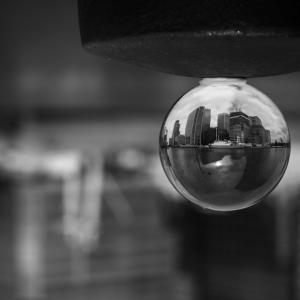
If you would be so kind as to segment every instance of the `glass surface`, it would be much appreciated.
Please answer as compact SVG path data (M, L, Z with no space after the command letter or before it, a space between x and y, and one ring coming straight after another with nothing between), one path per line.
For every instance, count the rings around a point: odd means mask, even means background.
M200 85L190 91L178 100L168 114L162 126L160 137L160 156L163 167L169 179L176 189L186 198L206 209L221 211L229 211L245 208L255 204L265 196L278 184L286 169L290 153L290 143L289 132L285 121L280 111L268 97L241 79L204 79L200 81Z

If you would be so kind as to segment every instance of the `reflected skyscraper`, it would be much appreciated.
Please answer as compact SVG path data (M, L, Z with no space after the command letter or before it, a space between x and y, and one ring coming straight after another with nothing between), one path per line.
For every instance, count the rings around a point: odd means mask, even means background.
M269 134L266 133L266 131L262 125L253 125L252 127L251 125L250 136L250 142L254 145L260 145L265 146L270 143L268 141L269 139ZM268 132L270 132L269 130Z
M261 119L257 116L249 116L241 111L235 112L230 113L230 131L229 129L230 140L235 143L250 143L255 146L258 145L265 146L270 145L271 141L271 135L269 130L267 130L263 127Z
M220 140L224 140L229 139L229 132L230 128L229 115L228 113L220 113L219 115L218 113L217 128L217 138Z
M229 136L230 134L230 140L235 143L243 143L248 142L249 134L249 132L251 124L249 116L242 112L243 111L237 111L239 112L234 112L230 113L230 131Z
M195 144L195 140L196 124L198 118L199 112L200 109L198 108L194 110L189 114L187 121L185 130L186 144Z
M223 130L221 129L229 131L229 114L225 113L221 113L219 114L218 115L218 122L217 124L218 130Z
M210 125L211 117L211 111L202 106L201 106L190 113L187 120L185 132L186 140L186 144L195 145L205 144L209 142L207 141L206 141Z
M218 141L218 128L216 127L210 127L208 131L208 142L209 144L214 143L217 139Z
M267 144L271 144L271 135L270 130L265 130L266 142Z
M202 145L206 145L209 144L210 140L209 132L210 130L211 114L211 110L209 109L204 108L203 113L202 130L202 136L201 143Z
M178 137L180 134L180 124L179 120L176 120L176 121L174 125L172 137L172 142L173 146L178 145Z

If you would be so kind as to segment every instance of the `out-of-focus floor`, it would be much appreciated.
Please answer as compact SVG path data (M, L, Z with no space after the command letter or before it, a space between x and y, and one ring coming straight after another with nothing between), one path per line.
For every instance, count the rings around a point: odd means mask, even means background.
M31 261L41 270L35 270L36 274L30 274L30 267L23 275L24 277L33 275L32 282L21 282L25 293L32 293L28 289L28 284L36 285L36 276L43 276L46 282L40 282L44 286L47 299L98 299L148 299L164 299L169 298L172 292L172 281L177 278L174 268L174 241L170 233L166 231L160 219L159 204L159 196L150 188L137 189L133 192L122 190L132 213L131 220L117 220L110 208L105 202L102 212L103 219L100 228L102 233L100 239L91 251L67 241L60 232L61 200L59 196L59 186L43 184L36 187L32 186L29 191L30 195L23 205L28 205L27 209L33 211L38 207L39 213L24 223L31 222L26 226L35 226L39 227L40 240L28 247L37 247L33 251L38 251L38 261ZM44 195L39 199L33 199L35 193ZM106 195L105 200L110 202L110 196Z
M3 182L1 190L2 206L1 210L0 263L1 267L0 276L0 295L6 299L85 299L189 299L191 295L190 282L176 269L176 241L168 226L163 214L165 198L154 186L148 171L142 172L135 170L122 174L109 166L105 168L103 161L109 160L113 166L117 158L113 154L117 154L133 144L138 148L156 133L155 121L144 120L144 126L139 128L135 122L116 123L114 129L108 127L111 123L89 123L42 126L38 127L30 125L18 138L18 150L33 151L33 157L29 154L16 166L12 175L2 172ZM94 163L102 161L97 177L87 177L85 173L76 182L76 175L73 182L72 168L68 170L68 152L72 158L73 151L87 156ZM40 157L37 164L42 165L41 160L54 159L56 152L59 158L61 152L66 154L58 165L63 165L62 170L47 175L47 170L32 169L32 164L36 163L35 157ZM77 187L91 180L95 182L80 191L78 200ZM93 190L98 187L95 200L84 189ZM153 157L153 145L145 145L149 153ZM66 186L71 194L66 201ZM131 140L128 134L124 137L124 132L132 132ZM51 155L44 157L43 153L51 151ZM22 173L18 174L16 168L22 168Z
M292 245L297 244L289 240L298 226L290 222L297 213L298 183L299 174L297 163L300 157L299 139L296 122L291 125L294 147L290 166L281 186L274 192L276 203L248 214L249 219L232 217L233 223L215 223L210 221L217 219L208 216L204 218L194 208L195 214L179 216L183 222L172 225L172 214L179 214L172 206L182 202L167 186L161 171L155 174L155 166L158 161L155 145L147 143L156 139L159 124L158 120L144 120L143 126L139 126L141 120L115 123L111 128L111 122L51 124L40 126L29 125L18 137L18 156L23 150L27 157L14 167L10 176L5 172L1 175L0 244L0 299L112 299L185 299L210 299L199 296L202 292L216 299L295 299L295 284L297 268L290 268L291 261L296 267L298 257ZM193 224L199 225L198 220L205 228L204 239L200 228L193 228ZM83 163L83 169L76 169L76 163ZM81 156L74 156L74 148L78 152ZM11 166L7 156L7 167ZM18 175L17 166L22 171Z

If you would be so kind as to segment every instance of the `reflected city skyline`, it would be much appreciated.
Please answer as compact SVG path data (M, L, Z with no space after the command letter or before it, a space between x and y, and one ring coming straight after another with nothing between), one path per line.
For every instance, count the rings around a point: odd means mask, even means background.
M227 211L240 209L251 206L258 202L272 190L280 180L287 166L290 150L289 132L283 116L275 105L268 97L249 85L244 80L236 79L205 79L200 82L200 85L186 94L175 104L165 120L160 135L160 155L163 167L170 181L179 192L186 198L204 208L221 211Z
M216 147L272 147L287 146L289 143L289 135L287 126L282 115L278 109L267 96L252 87L248 86L245 81L241 80L232 79L230 84L226 84L209 79L205 79L199 87L189 92L180 99L174 106L165 122L162 132L161 141L161 146L188 147L199 147L203 146Z
M228 113L219 113L217 116L217 127L211 127L211 110L204 107L205 106L201 106L189 113L184 132L182 132L180 120L176 120L173 127L172 136L168 135L168 129L164 127L162 139L162 146L195 146L224 147L234 146L247 147L258 147L287 146L287 144L282 137L278 139L271 139L271 131L263 126L262 120L257 116L249 116L241 110L239 111Z

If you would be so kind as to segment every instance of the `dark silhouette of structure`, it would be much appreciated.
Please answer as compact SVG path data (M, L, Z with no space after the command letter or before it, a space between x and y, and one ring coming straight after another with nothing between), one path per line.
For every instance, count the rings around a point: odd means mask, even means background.
M263 147L271 145L271 134L270 130L266 130L263 125L261 119L257 116L249 116L241 111L237 111L229 113L220 113L217 117L217 127L211 127L211 110L204 107L205 106L200 106L192 111L188 116L185 129L185 134L180 134L180 121L176 120L173 128L172 135L169 139L169 146L176 146L183 145L194 146L207 145L212 144L216 141L226 141L227 144L229 141L233 144L248 144L248 146L263 146ZM165 128L161 138L162 140L162 145L167 145L167 138L168 132L166 128Z
M174 146L178 145L178 137L180 134L180 124L179 120L176 120L176 121L174 125L172 136L172 145Z
M185 130L186 144L193 145L203 145L208 144L208 132L210 127L211 117L211 111L202 106L200 106L200 107L191 112L188 117L187 122L186 128Z

